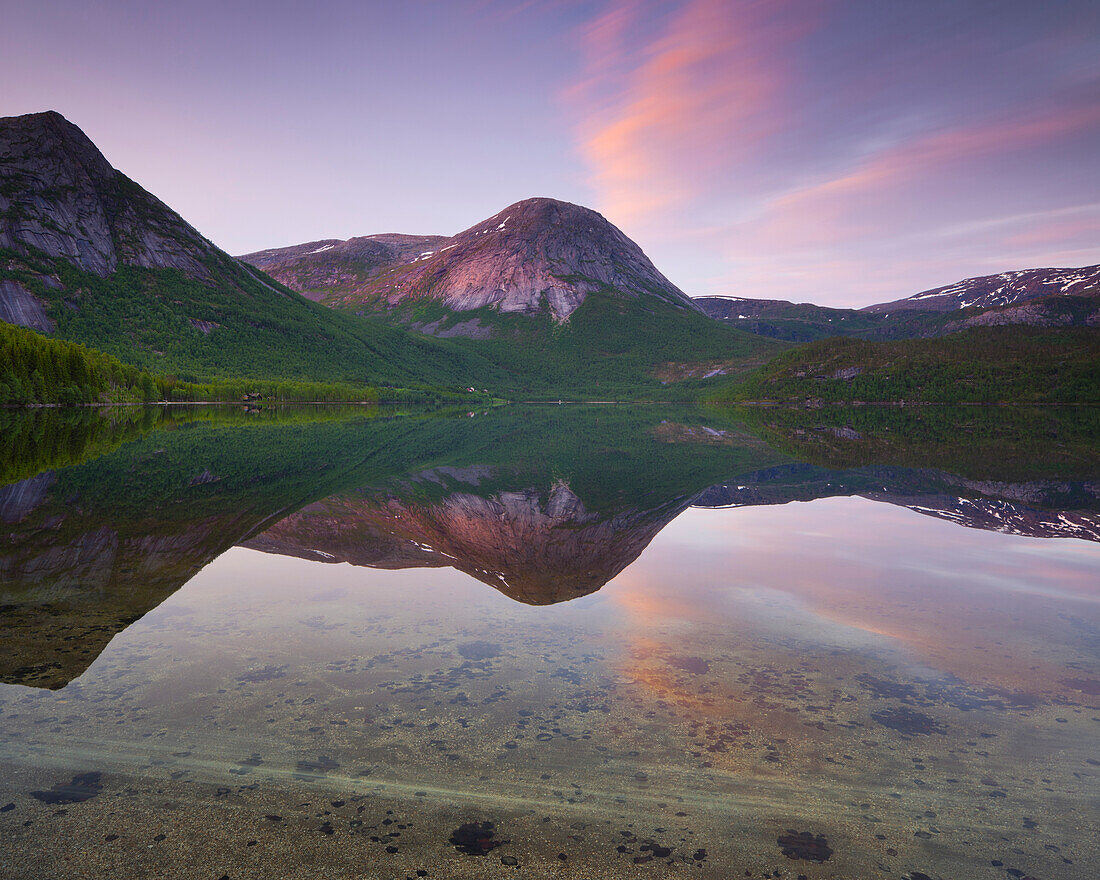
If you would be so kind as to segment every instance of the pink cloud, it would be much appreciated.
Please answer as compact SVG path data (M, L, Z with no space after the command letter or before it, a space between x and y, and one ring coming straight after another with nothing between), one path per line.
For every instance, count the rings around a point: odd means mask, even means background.
M771 60L804 29L777 15L786 3L729 3L718 0L692 0L664 13L660 4L619 0L583 28L582 41L586 63L584 76L565 96L578 118L576 128L580 152L591 171L591 183L599 196L600 205L618 219L641 221L700 196L707 180L732 162L746 159L781 125L775 109L783 91L784 71ZM658 27L639 43L638 32Z
M890 214L881 209L895 206L892 216L904 224L912 222L904 211L895 209L897 198L919 198L921 194L938 192L937 180L1000 155L1026 150L1100 124L1100 104L1087 104L1053 109L1039 108L1032 116L997 120L936 132L905 141L874 154L826 180L780 196L766 206L763 219L755 221L755 236L774 239L776 244L789 247L829 243L868 234L892 220ZM923 225L931 218L923 210L916 223Z
M1051 88L1029 92L1017 80L1001 89L993 75L973 78L975 52L995 67L1017 50L1004 33L936 34L913 46L907 30L885 12L854 37L849 7L835 1L806 4L688 0L671 6L638 0L614 0L579 30L585 71L564 97L599 210L638 236L673 281L687 273L689 293L723 293L854 306L894 298L966 277L1036 264L1095 262L1100 256L1092 226L1083 219L1048 222L1098 176L1087 145L1100 139L1100 106L1094 82L1077 74L1046 74ZM966 96L958 100L942 90L954 71L970 79L955 81Z
M1087 246L1100 240L1100 205L1096 205L1091 215L1058 218L1036 223L1029 228L1008 236L1006 240L1011 246L1026 250L1034 248L1057 247L1068 242L1077 242Z

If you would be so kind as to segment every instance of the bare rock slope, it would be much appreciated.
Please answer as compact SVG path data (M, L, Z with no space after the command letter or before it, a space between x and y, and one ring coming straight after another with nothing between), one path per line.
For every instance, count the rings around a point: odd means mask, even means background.
M25 255L33 249L67 261L84 270L105 277L124 265L146 268L178 268L195 277L208 277L209 271L205 263L218 250L170 208L112 167L90 139L76 126L54 111L0 119L0 246Z
M451 238L402 236L370 236L341 242L333 240L245 255L241 258L309 297L337 306L390 310L411 301L435 301L454 311L467 311L491 305L501 311L532 314L547 310L558 320L565 320L589 294L606 287L626 296L651 294L685 309L698 310L693 301L662 275L636 244L594 210L544 197L520 201Z

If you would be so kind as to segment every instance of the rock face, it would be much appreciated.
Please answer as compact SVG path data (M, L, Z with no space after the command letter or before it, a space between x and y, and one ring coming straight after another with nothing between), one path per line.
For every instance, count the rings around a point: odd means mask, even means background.
M208 278L209 270L204 263L217 249L176 213L113 167L81 130L54 111L0 119L0 246L26 255L33 248L100 276L107 276L123 265L147 268L177 268L195 277ZM5 304L18 294L4 293Z
M371 236L342 242L328 241L247 255L242 258L308 296L332 305L363 306L378 310L392 309L408 301L433 300L456 312L491 306L503 311L530 314L548 311L558 321L566 319L589 295L605 286L625 296L653 295L686 309L698 309L694 302L663 276L635 243L594 210L544 197L519 202L449 239L434 237Z
M47 316L43 303L21 283L12 279L0 279L0 321L26 327L47 333L54 329L54 322Z
M901 300L869 306L862 310L871 313L885 313L910 310L943 312L972 307L988 308L1009 306L1014 304L1056 296L1100 296L1100 264L1078 268L1039 268L966 279L951 285L922 292Z

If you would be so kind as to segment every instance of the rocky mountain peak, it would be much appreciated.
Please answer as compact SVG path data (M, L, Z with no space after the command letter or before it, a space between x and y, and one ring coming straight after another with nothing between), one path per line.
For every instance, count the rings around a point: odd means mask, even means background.
M380 276L374 288L387 305L397 305L406 297L434 299L459 312L491 305L505 312L536 313L547 308L557 320L565 320L589 295L605 287L633 297L646 292L686 308L694 308L693 302L656 269L639 247L595 210L548 198L530 198L514 204L451 238L446 244Z
M0 130L3 134L3 142L7 148L3 156L7 162L12 152L19 152L33 146L43 162L51 162L66 171L66 176L72 179L82 175L90 181L106 182L117 174L94 144L82 130L56 111L49 111L0 119Z
M393 309L410 300L434 300L457 312L491 306L501 311L533 314L547 311L558 321L564 320L591 294L605 287L627 297L650 294L685 309L699 310L693 301L661 274L635 243L593 209L541 196L520 201L452 237L370 236L345 242L322 242L247 255L243 258L306 295L336 305L362 305L381 310ZM398 238L419 248L415 253L397 251ZM389 250L389 262L380 252L383 245Z
M209 275L204 261L216 249L177 214L109 164L106 158L80 129L54 110L21 116L0 118L0 246L26 255L38 250L50 257L64 259L85 270L106 277L123 264L147 268L177 268L199 278Z

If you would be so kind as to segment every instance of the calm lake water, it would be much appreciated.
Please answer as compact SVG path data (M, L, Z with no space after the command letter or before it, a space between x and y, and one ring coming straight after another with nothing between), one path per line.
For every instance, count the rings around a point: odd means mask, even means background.
M1094 878L1100 859L1100 502L1099 415L1090 411L696 411L635 407L506 407L486 412L220 409L0 415L0 877L314 878L495 877L510 878Z

